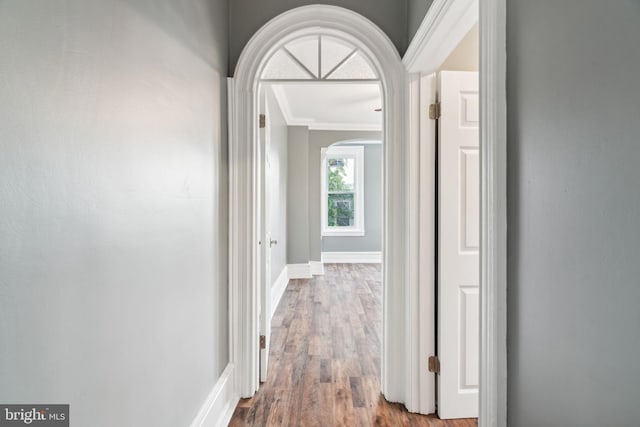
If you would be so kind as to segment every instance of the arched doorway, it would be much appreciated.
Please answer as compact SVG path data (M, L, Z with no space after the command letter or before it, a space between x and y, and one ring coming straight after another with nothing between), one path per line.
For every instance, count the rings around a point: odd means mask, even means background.
M349 10L332 6L314 5L294 9L275 18L255 34L243 51L238 63L234 77L229 80L229 103L230 231L230 360L233 365L236 390L242 397L251 396L258 388L258 370L259 336L258 330L260 258L260 209L259 190L261 186L259 148L257 142L259 125L258 120L259 84L268 60L283 45L296 39L315 34L337 37L351 43L373 68L380 81L383 102L384 146L383 258L384 262L383 288L382 392L388 400L407 404L411 397L411 378L415 377L417 352L411 352L409 340L411 319L407 312L409 293L407 289L409 263L407 238L408 184L405 112L406 73L399 54L385 34L370 21Z

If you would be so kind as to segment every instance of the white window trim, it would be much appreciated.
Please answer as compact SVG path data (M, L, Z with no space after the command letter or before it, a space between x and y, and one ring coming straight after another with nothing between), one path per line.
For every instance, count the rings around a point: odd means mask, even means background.
M364 146L335 146L321 148L321 190L322 236L336 237L365 236L364 213ZM328 227L328 212L327 205L328 195L326 167L327 167L326 161L329 156L334 157L343 156L355 159L355 167L356 171L355 182L355 214L354 219L355 225L351 227Z

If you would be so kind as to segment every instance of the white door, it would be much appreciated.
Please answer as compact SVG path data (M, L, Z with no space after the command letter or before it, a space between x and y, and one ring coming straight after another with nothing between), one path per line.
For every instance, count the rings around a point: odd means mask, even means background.
M479 107L478 72L441 72L440 87L441 114L439 123L438 248L438 353L440 364L440 375L438 379L438 414L442 419L478 417L479 357L479 214L480 210L479 137Z
M268 361L271 325L271 249L272 243L270 226L271 222L270 213L270 184L272 178L270 156L270 129L268 105L265 98L263 89L261 99L262 114L260 132L260 145L261 165L265 165L261 171L261 194L262 216L261 226L262 232L262 261L260 295L260 316L259 320L261 341L260 346L260 382L265 382L267 377Z

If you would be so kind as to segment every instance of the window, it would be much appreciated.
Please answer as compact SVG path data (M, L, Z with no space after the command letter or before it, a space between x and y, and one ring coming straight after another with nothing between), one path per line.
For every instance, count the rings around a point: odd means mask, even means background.
M358 48L342 39L329 35L320 34L301 37L293 40L280 47L273 55L267 64L262 74L262 81L300 80L323 81L339 80L372 81L377 80L377 74L371 66L363 53Z
M322 209L322 236L361 236L365 235L364 224L364 146L334 146L322 149L322 199L321 203Z

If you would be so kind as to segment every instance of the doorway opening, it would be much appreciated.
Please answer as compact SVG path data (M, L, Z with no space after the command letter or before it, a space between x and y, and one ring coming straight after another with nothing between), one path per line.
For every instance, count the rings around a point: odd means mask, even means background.
M277 55L296 73L294 80L287 74L286 82L310 83L323 80L337 85L356 80L379 84L381 99L382 138L384 142L383 191L383 283L395 283L384 287L381 365L381 390L389 401L404 402L406 393L405 380L413 374L406 369L407 350L405 307L406 236L404 216L406 212L406 176L404 141L404 115L405 73L397 50L381 30L358 14L338 7L314 5L291 10L271 21L254 36L241 55L234 78L229 80L230 114L230 278L231 355L237 392L242 397L250 397L259 387L259 364L262 260L261 197L262 176L259 137L259 118L260 86L265 83L282 83L280 69L269 68L270 60ZM294 55L292 51L305 51L299 46L314 42L339 45L349 51L333 63L302 54Z
M403 64L396 50L382 31L360 15L338 7L314 5L291 10L277 17L256 33L241 55L234 77L229 80L229 132L230 222L229 239L230 277L230 354L229 373L234 395L247 398L257 390L259 382L259 333L261 256L260 211L260 151L258 146L260 77L268 60L280 46L302 37L321 33L344 39L360 50L379 77L383 101L384 145L384 293L381 391L389 401L404 403L410 411L418 411L425 391L418 379L426 366L419 348L421 316L420 310L421 284L430 274L423 274L420 256L420 198L415 196L421 185L413 152L419 141L413 123L420 123L414 115L423 110L415 102L413 91L422 89L406 74L412 70L411 58ZM481 319L480 422L495 425L505 419L505 336L504 331L505 259L504 160L504 53L500 50L504 45L504 25L503 0L481 0L483 14L480 24L482 49L480 98L482 198L480 315ZM440 45L434 38L453 22L445 18L468 0L444 0L431 7L424 30L418 39L437 51Z
M382 31L360 15L338 7L314 5L291 10L277 17L256 33L241 55L234 78L229 80L230 258L230 363L235 393L243 397L250 397L258 389L261 240L260 227L260 151L257 143L259 125L258 114L260 78L267 62L278 48L294 40L320 33L345 40L358 49L379 77L383 100L382 111L384 130L384 271L382 369L382 391L387 400L404 403L409 410L419 412L424 395L433 392L423 388L419 378L425 367L425 361L417 345L420 341L422 285L428 277L421 259L421 211L424 207L419 196L421 181L415 155L416 141L413 124L420 122L413 117L421 108L414 108L413 81L406 78L411 65L402 63L396 50ZM481 94L482 179L481 274L480 308L481 321L480 413L492 412L502 419L504 382L502 302L504 294L504 259L502 255L504 231L504 205L499 198L504 184L502 163L494 169L490 160L502 156L503 138L503 94L500 79L504 78L503 56L491 51L481 57L490 60L482 67L481 80L488 88L488 94ZM440 45L432 40L439 33L446 40L446 21L441 20L440 8L432 7L425 21L427 25L422 38L432 47ZM481 23L481 41L494 47L504 35L502 24L497 34L490 33L486 18ZM499 19L502 15L486 9L487 17ZM463 0L446 0L444 9ZM500 97L494 105L491 101L496 93Z
M260 345L259 372L260 382L266 382L268 377L272 318L289 280L305 279L324 274L324 263L382 263L382 233L382 156L383 124L381 87L378 75L362 51L336 32L326 32L317 27L314 33L305 34L277 45L266 61L259 79L258 94L259 99L258 178L260 183L259 234L263 243L258 256L261 269L259 317ZM372 319L382 318L380 303L370 305ZM362 355L369 360L381 360L380 345L374 353ZM374 342L382 341L377 323L371 329ZM335 282L336 270L329 267L327 285ZM382 274L378 268L377 272L366 271L361 280ZM325 335L326 347L334 347L334 353L341 353ZM379 299L380 287L375 287L373 299ZM343 288L345 295L358 296ZM375 380L380 383L379 366ZM318 294L322 301L327 295ZM366 353L366 345L359 353Z

